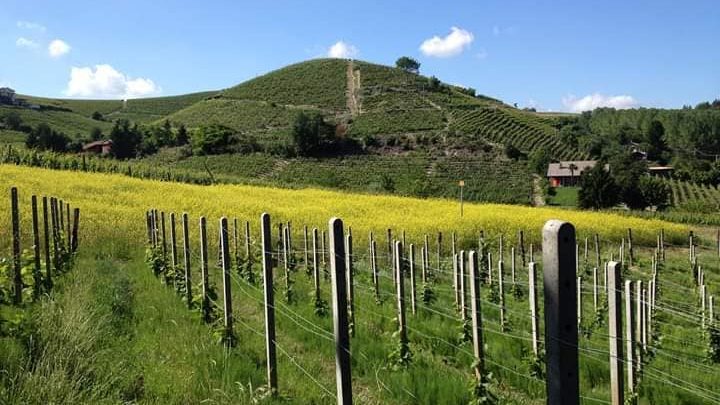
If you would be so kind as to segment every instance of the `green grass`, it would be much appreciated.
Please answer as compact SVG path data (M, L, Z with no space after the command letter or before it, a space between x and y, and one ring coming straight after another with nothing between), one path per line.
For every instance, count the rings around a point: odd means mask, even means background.
M555 195L547 198L548 205L554 205L566 207L577 207L578 196L579 188L577 187L554 187Z
M227 351L215 342L211 327L199 323L197 311L188 311L184 302L169 288L156 279L144 263L142 242L119 237L111 242L93 233L83 243L76 268L62 278L52 296L32 307L29 334L36 342L36 352L28 352L14 340L3 337L0 349L4 373L0 377L0 393L7 403L190 403L209 402L232 403L274 403L262 395L265 378L264 318L261 285L247 283L232 271L231 282L238 346ZM409 280L405 281L408 330L413 360L408 370L393 371L387 358L396 340L394 291L382 247L379 258L382 305L376 304L364 248L366 238L358 236L356 243L355 304L356 334L351 343L353 359L353 388L356 402L392 404L419 403L455 404L468 402L472 361L471 346L460 339L461 323L454 308L449 258L438 269L431 254L436 302L428 306L419 301L417 315L411 315ZM711 403L703 400L701 390L715 391L720 378L720 366L704 363L704 342L694 310L697 294L687 270L686 249L671 249L660 274L659 307L653 328L658 334L639 386L640 404ZM295 241L299 266L293 274L295 303L285 304L283 270L275 271L279 390L282 398L293 403L325 403L333 401L335 372L331 317L316 317L309 300L312 283L302 262L302 241L297 232L301 224L295 224ZM500 331L498 308L493 304L489 287L483 285L483 314L487 369L494 375L491 390L503 404L543 404L545 384L530 375L527 289L517 298L511 292L509 257L505 257L507 317L511 330ZM609 376L605 322L595 326L589 273L581 256L584 284L583 327L590 334L580 337L580 387L583 398L609 400ZM626 271L626 278L648 281L650 249L636 248L636 266ZM700 249L700 259L710 286L718 285L718 262L713 251ZM214 220L209 221L210 257L216 257L217 227ZM220 272L212 260L210 281L220 289ZM329 300L330 283L324 279L321 284L322 299ZM519 268L515 277L522 287L527 281L527 273ZM198 280L197 253L192 253L193 277ZM254 241L255 275L259 275L257 256L260 247ZM473 248L474 239L457 242L462 248ZM603 246L603 259L615 247ZM488 234L494 250L498 243Z

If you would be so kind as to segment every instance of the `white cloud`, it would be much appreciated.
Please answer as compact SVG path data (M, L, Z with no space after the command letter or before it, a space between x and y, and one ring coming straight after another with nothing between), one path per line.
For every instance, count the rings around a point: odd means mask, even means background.
M39 45L36 41L23 37L19 37L16 41L16 46L19 48L36 49Z
M34 22L24 21L17 21L16 24L18 28L31 30L35 30L41 32L45 32L47 28L40 24Z
M334 44L328 49L327 56L331 58L354 58L359 54L359 50L353 45L343 41L339 41Z
M71 97L81 97L110 99L127 98L134 98L158 94L162 90L152 80L145 78L132 78L118 71L108 64L100 64L93 67L73 67L65 94Z
M420 49L423 54L427 56L438 57L443 58L455 56L463 52L474 41L474 37L472 33L461 28L455 27L451 27L451 32L445 37L434 36L431 38L426 40L421 44Z
M71 46L64 41L59 39L54 39L56 40L51 41L48 47L48 51L50 56L54 58L60 57L70 52Z
M589 111L602 107L609 107L619 109L626 109L638 106L638 103L636 99L629 95L607 96L599 93L595 93L581 98L578 98L573 95L563 97L562 102L566 109L573 112Z

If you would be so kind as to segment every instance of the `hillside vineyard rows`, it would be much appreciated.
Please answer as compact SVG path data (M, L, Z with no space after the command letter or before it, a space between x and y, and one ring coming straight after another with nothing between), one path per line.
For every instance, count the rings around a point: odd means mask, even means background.
M164 362L147 368L136 358L143 377L142 395L148 400L170 400L177 394L193 402L211 398L237 398L238 402L273 401L269 385L266 351L265 294L262 262L273 264L277 395L293 402L335 402L335 358L330 275L334 249L326 219L339 214L351 236L353 269L350 349L353 397L356 403L464 403L488 394L502 403L541 404L546 394L545 328L540 229L548 218L565 217L577 226L577 282L579 297L571 318L578 321L579 399L584 404L611 399L608 294L604 262L621 262L623 276L639 294L632 295L634 340L631 361L618 361L622 370L637 372L631 389L642 403L712 403L720 399L714 389L720 377L716 364L706 362L715 318L711 297L717 290L718 251L715 238L689 237L688 228L665 222L601 214L493 205L467 205L461 220L448 201L343 194L316 190L288 190L243 186L197 186L138 180L116 175L88 174L6 166L0 166L0 187L19 186L22 218L27 223L30 194L55 194L84 208L79 263L108 254L123 256L138 266L129 273L130 287L146 301L167 297L163 307L181 330L166 333L193 334L194 344L177 346ZM479 298L483 340L483 378L478 385L471 319L468 284L470 250L475 252L482 278ZM203 355L221 362L225 371L207 370L208 360L177 366L185 351L199 344ZM398 334L397 263L403 266L405 336ZM536 262L538 327L533 335L529 262ZM163 391L169 366L177 368L170 373L189 382L172 394ZM150 323L159 315L138 309L129 311L130 325ZM272 212L263 250L258 217L266 210ZM140 329L128 335L130 341L143 339L148 330ZM5 251L9 237L0 227L0 247ZM201 243L200 216L204 216L206 244ZM9 223L9 211L2 209L0 222ZM165 322L155 323L154 333L163 333ZM206 328L196 324L203 317L211 323ZM228 214L224 230L218 217ZM27 226L23 226L22 239L28 241ZM209 281L202 283L204 263ZM223 307L233 309L229 319ZM99 372L95 379L110 378Z

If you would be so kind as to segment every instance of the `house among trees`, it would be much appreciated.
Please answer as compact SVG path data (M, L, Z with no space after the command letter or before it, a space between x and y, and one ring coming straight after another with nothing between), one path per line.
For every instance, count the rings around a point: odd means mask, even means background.
M594 167L597 162L593 160L589 160L587 161L562 161L558 163L552 163L548 164L547 177L550 183L551 187L574 186L578 184L579 177L584 170Z
M93 153L98 154L105 155L109 154L112 150L112 146L113 144L112 140L98 140L100 141L95 141L84 145L82 149L84 153Z
M1 89L0 87L0 104L16 105L16 95L14 90L10 88L6 87L2 87Z

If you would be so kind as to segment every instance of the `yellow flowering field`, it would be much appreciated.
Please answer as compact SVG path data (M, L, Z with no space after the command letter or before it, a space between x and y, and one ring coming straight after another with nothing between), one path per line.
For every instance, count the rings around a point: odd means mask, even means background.
M500 233L513 240L519 229L524 230L528 242L539 243L541 226L549 219L561 219L574 223L580 239L598 232L604 240L619 241L631 227L636 244L652 245L660 229L665 229L667 242L683 243L688 231L686 226L660 221L612 214L494 204L465 204L464 217L460 217L458 203L454 201L357 194L313 189L294 190L253 186L224 185L204 186L135 179L119 175L97 174L0 165L0 187L3 197L0 203L0 245L7 245L9 232L9 190L11 186L18 186L23 207L23 231L29 231L29 203L31 194L56 196L82 208L81 237L113 243L114 238L144 241L144 212L151 207L170 212L189 212L193 226L200 215L207 216L211 225L216 228L217 218L223 215L242 220L250 219L255 228L261 212L269 212L273 220L291 220L298 230L301 225L326 226L329 217L338 216L364 237L370 229L381 234L389 227L398 232L405 230L410 238L417 241L423 233L456 232L465 245L474 244L481 229L492 237Z

